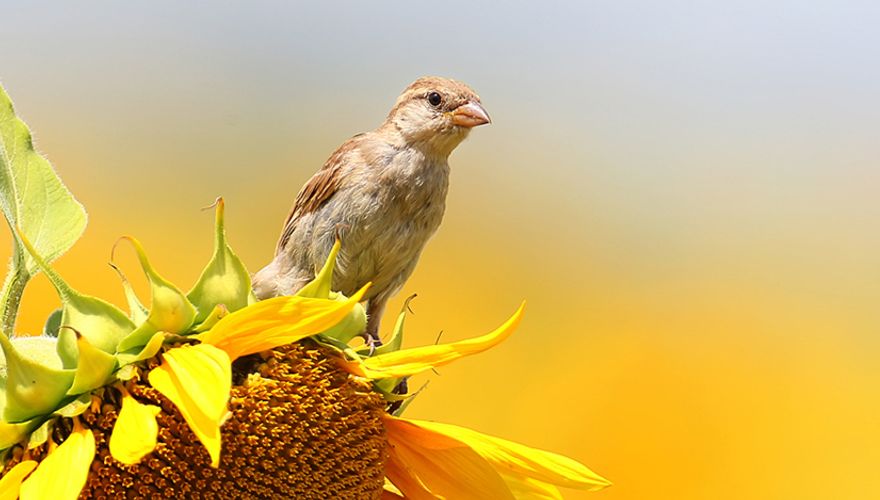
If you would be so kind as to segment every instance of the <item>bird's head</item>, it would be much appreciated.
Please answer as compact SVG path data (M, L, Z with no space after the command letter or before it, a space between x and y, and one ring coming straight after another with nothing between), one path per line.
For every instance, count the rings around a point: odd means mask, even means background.
M386 120L385 127L396 131L407 143L427 149L429 153L448 156L457 145L466 137L471 128L491 122L477 95L470 87L460 82L440 77L430 76L420 78L408 86L398 98Z

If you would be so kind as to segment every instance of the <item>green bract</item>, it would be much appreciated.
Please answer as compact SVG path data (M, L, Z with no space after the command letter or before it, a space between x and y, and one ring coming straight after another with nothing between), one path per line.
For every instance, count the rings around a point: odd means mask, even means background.
M126 366L156 355L168 336L192 334L208 328L229 312L245 307L252 299L250 280L244 266L227 244L223 227L223 202L217 201L214 256L189 294L185 294L159 274L150 263L140 243L132 238L126 238L133 246L151 286L152 300L149 310L144 307L120 272L131 312L130 316L106 301L80 293L72 288L49 266L24 234L18 231L18 244L31 258L37 269L45 273L58 293L63 306L47 320L46 335L38 337L8 337L0 335L0 350L3 354L0 372L0 450L9 448L30 434L29 447L37 446L44 441L54 416L76 416L88 406L81 401L83 396L114 381L131 376Z
M88 407L91 392L117 380L131 377L130 364L155 356L168 338L207 330L225 315L254 302L249 275L244 265L228 245L224 228L224 204L221 198L215 204L215 236L213 256L190 292L186 294L161 276L152 266L141 244L133 238L123 238L133 246L143 270L149 281L152 298L149 309L142 304L119 269L130 312L126 313L112 304L72 289L48 264L69 249L82 233L86 223L86 212L65 187L46 159L35 152L30 133L24 123L16 117L7 93L0 87L0 207L13 233L14 242L12 262L0 295L0 315L4 332L0 336L0 453L27 439L31 448L45 442L55 417L79 415ZM11 334L22 292L29 279L40 270L45 273L58 294L62 306L48 318L42 337L16 336Z
M295 295L303 297L327 299L343 302L349 299L344 294L330 290L337 256L341 247L339 239L337 239L323 267L317 274L314 280L298 291ZM361 304L357 304L350 314L337 325L322 334L325 337L336 340L343 344L346 344L365 330L367 321L366 310Z

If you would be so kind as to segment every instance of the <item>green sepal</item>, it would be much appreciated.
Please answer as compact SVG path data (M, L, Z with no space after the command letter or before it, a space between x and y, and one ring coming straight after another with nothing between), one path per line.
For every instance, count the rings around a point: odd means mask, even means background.
M396 410L392 412L392 415L396 417L400 417L407 408L415 399L427 386L429 382L425 382L418 390L412 393L409 393L400 406Z
M133 245L142 268L150 283L152 299L149 314L146 321L119 342L118 351L123 352L146 344L155 333L160 331L181 334L187 331L192 325L196 315L196 308L177 287L157 273L150 263L142 246L136 239L129 237L122 237Z
M337 238L321 270L318 272L313 280L301 288L295 295L305 297L325 299L329 299L332 289L332 278L338 254L341 248L341 241Z
M410 308L410 302L416 297L415 293L406 299L396 320L391 336L386 343L374 349L372 355L374 356L400 350L403 342L404 328L407 312L412 310ZM369 349L361 349L357 352L363 356L371 355Z
M123 272L114 263L109 263L110 267L116 272L120 279L122 284L124 293L129 309L129 316L134 324L139 325L146 321L149 313L149 311L140 301L131 284Z
M2 416L3 420L13 423L26 421L36 416L44 415L56 409L65 396L73 381L75 370L50 367L22 354L7 337L0 335L0 345L5 355L7 365L6 398Z
M352 348L345 343L331 337L326 336L323 332L312 337L313 340L320 345L327 348L344 357L354 360L360 360L361 356Z
M81 414L90 408L92 401L91 393L85 393L72 400L68 403L52 413L52 416L55 416L71 418Z
M343 294L332 291L332 277L335 267L336 260L341 247L341 241L337 238L323 266L314 279L298 291L295 296L332 300L345 302L347 298ZM333 338L343 343L347 343L365 331L367 320L365 308L358 303L347 316L331 328L321 334L327 337Z
M215 325L225 316L230 313L224 304L218 304L211 310L209 315L202 321L193 327L193 333L201 333L210 330Z
M120 340L131 333L135 329L135 325L125 314L122 310L104 300L82 294L71 288L36 252L24 235L17 231L19 238L24 246L53 285L62 301L62 315L60 325L69 327L82 334L91 344L107 353L115 353Z
M209 318L217 305L225 305L228 311L234 312L247 306L249 302L249 297L252 293L250 275L242 262L227 243L224 221L224 201L221 197L215 201L215 236L213 256L205 268L191 291L187 294L187 298L195 305L198 312L195 318L195 323L200 323Z
M378 392L385 394L386 393L391 393L398 384L402 379L400 378L387 378L383 379L377 380L373 382L374 386Z
M373 382L373 391L377 393L382 395L383 399L387 402L391 402L402 401L412 396L408 394L395 394L392 392L393 388L389 389L380 386L385 384L380 384L377 382Z
M27 445L27 449L33 449L38 447L47 442L55 422L55 418L50 418L44 422L34 430L30 434Z
M91 345L84 337L77 335L76 341L78 348L78 361L73 382L67 393L71 396L86 393L104 385L108 380L117 366L116 356L105 352Z
M80 333L94 346L107 353L115 353L119 342L134 330L135 326L121 309L101 299L75 293L68 295L64 305L61 326L73 328Z
M387 379L380 381L375 381L373 384L374 391L382 395L384 400L387 402L393 402L402 401L401 405L392 413L395 416L400 416L409 404L427 387L428 383L423 384L417 391L405 394L393 394L393 387L402 379L395 379L395 384L390 389L386 390L381 383L389 379Z
M152 337L161 332L151 324L147 322L144 322L135 329L131 334L120 341L118 348L119 352L128 352L142 348Z
M43 331L43 335L53 337L57 337L59 332L59 327L60 327L63 315L63 308L58 308L51 313L44 324Z
M77 344L75 330L71 327L60 329L57 339L56 348L56 353L58 357L62 362L62 368L75 370L78 363L79 353L79 349Z
M13 446L23 441L42 420L41 418L33 418L27 421L16 423L9 423L0 419L0 449L5 449Z
M142 348L135 348L127 352L117 354L116 356L119 366L124 367L136 362L151 358L157 354L162 347L166 338L166 334L157 331Z
M136 365L132 364L128 364L121 367L114 375L115 378L120 381L125 381L133 379L138 373L138 369Z
M411 403L414 401L415 397L418 393L418 392L411 395L410 397L406 398L396 410L392 412L392 415L396 417L400 417ZM419 393L422 390L420 389Z
M15 336L10 339L17 351L37 363L50 368L59 369L65 368L56 351L57 338L44 336ZM6 357L0 354L1 359ZM6 365L4 358L4 366Z
M327 336L334 338L342 342L347 343L364 332L366 328L367 321L366 310L359 302L354 307L349 314L338 323L329 329L322 333ZM341 293L330 293L330 299L339 302L345 302L349 298Z

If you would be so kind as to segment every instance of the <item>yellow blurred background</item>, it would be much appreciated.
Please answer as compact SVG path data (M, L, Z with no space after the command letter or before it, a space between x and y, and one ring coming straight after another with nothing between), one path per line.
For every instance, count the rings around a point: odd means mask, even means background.
M0 3L0 79L35 134L38 145L91 214L86 236L55 265L76 289L123 304L122 292L106 260L117 236L131 233L143 242L160 272L186 290L210 255L212 215L199 209L224 195L231 243L253 272L270 259L280 226L298 189L343 139L380 124L400 90L421 74L439 74L464 80L478 90L495 123L479 129L451 156L453 175L445 221L385 321L385 331L406 295L418 293L407 329L409 346L485 333L508 317L523 298L529 302L526 319L514 337L494 350L440 370L409 410L411 416L459 424L577 458L616 484L602 493L565 492L569 499L880 499L880 200L880 64L880 8L872 2L511 2L479 6L465 2L179 3ZM42 277L27 290L18 330L36 333L58 300ZM131 252L122 251L121 263L144 292ZM7 258L10 237L0 242Z

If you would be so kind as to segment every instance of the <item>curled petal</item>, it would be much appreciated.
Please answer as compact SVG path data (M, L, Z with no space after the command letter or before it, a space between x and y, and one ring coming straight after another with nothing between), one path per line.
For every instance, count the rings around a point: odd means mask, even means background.
M156 417L161 409L154 405L144 405L129 395L124 393L122 400L122 406L112 432L109 443L109 447L112 457L122 463L129 465L137 464L145 456L155 449L157 442L158 428Z
M386 429L404 441L441 442L445 438L459 443L474 451L500 473L511 489L518 491L529 491L541 498L558 498L558 492L546 485L553 485L593 491L605 488L611 483L575 460L553 453L532 448L513 442L490 436L466 428L441 423L386 417Z
M463 357L479 353L489 349L500 343L511 335L521 320L524 311L525 303L523 303L509 320L494 331L482 336L447 344L442 344L406 349L370 357L358 362L347 363L344 367L354 374L372 379L396 378L414 375L449 363Z
M37 466L37 462L32 460L26 460L19 463L11 469L4 475L0 479L0 500L15 500L18 498L21 485L24 480Z
M91 464L95 456L95 439L91 430L83 428L75 419L74 430L65 441L40 462L35 471L21 484L20 495L21 500L73 500L77 499L87 479Z
M200 335L199 339L205 344L210 344L225 351L232 360L242 356L259 352L288 344L324 331L335 325L345 318L362 299L368 287L367 285L345 301L339 301L292 296L278 297L262 301L225 316L210 330Z
M506 499L513 500L513 496L503 479L490 463L465 444L442 434L427 430L405 420L387 416L385 422L388 442L389 460L393 467L406 473L406 477L388 475L393 483L409 498L433 498L429 495L450 499ZM423 488L415 488L417 484Z
M148 373L148 381L157 390L174 403L192 430L209 452L214 467L219 466L221 446L220 426L228 413L227 407L231 386L231 362L226 352L207 343L193 346L184 346L172 349L163 354L163 363Z

